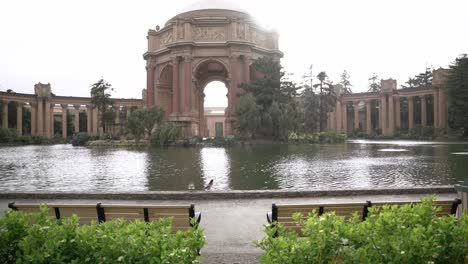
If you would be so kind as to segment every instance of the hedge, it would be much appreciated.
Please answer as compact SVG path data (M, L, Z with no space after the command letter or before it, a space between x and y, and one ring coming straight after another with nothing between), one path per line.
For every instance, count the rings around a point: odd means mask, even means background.
M296 233L285 231L281 224L274 226L266 226L265 230L266 236L255 244L266 252L261 259L261 263L405 263L468 263L468 217L465 213L460 219L452 216L437 217L435 213L441 209L432 206L432 199L423 199L421 204L399 206L386 206L381 209L371 207L366 221L361 222L358 216L348 219L330 213L319 216L311 215L305 220L299 220L300 215L296 214L295 218L302 227L304 237L300 238ZM277 230L280 237L273 237Z
M0 220L0 263L135 263L199 263L200 259L198 252L205 243L202 229L194 227L175 233L171 233L171 222L169 218L147 223L142 221L128 221L121 219L100 223L92 223L88 225L79 225L77 216L65 219L56 220L47 215L47 207L43 206L41 214L25 214L21 212L8 210Z

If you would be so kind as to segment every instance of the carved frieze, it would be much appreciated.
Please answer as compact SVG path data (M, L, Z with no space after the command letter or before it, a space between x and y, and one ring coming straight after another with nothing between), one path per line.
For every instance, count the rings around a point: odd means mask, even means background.
M238 22L237 25L237 39L244 40L245 38L245 27L243 23Z
M193 30L192 34L195 41L210 41L219 42L226 41L226 31L225 27L217 27L201 26L197 26L193 28Z
M177 28L177 39L179 40L183 40L184 38L184 28L183 24L179 24Z
M255 29L254 29L252 30L251 31L251 38L252 42L253 42L259 46L266 47L267 45L267 38L266 34Z
M173 42L173 37L172 30L169 30L165 32L160 36L160 47L164 47Z

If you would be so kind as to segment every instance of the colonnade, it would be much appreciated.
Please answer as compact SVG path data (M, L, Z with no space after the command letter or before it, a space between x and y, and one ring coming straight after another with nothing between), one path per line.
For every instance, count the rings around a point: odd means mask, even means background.
M73 111L73 127L74 133L82 131L92 135L98 135L102 130L100 123L100 116L97 109L90 103L91 98L87 97L75 97L51 96L50 89L50 84L42 84L40 83L35 85L35 94L27 94L0 92L0 98L3 104L2 115L2 128L8 128L9 121L8 118L9 111L8 107L10 102L16 102L16 129L18 135L23 135L23 120L24 110L30 111L31 115L30 126L31 129L30 134L34 136L40 136L48 138L54 137L54 124L55 116L59 115L61 120L62 132L62 137L66 139L69 135L67 133L67 110ZM133 107L142 107L144 102L140 99L115 99L116 102L115 107L116 113L115 124L118 126L122 124L120 117L121 108L125 107L127 111L126 116L130 116L130 109ZM79 117L80 112L86 112L86 131L80 126Z
M371 136L373 132L372 121L372 109L373 101L378 110L378 127L384 136L393 136L396 129L402 128L401 115L401 98L406 98L407 104L407 128L411 129L415 127L415 119L414 115L415 111L414 100L420 98L421 116L420 124L423 128L428 126L428 106L427 102L429 98L433 98L433 127L438 128L447 128L447 99L445 86L435 85L424 87L402 89L396 90L396 80L389 80L382 80L381 85L382 89L380 93L370 92L366 93L344 94L337 100L335 108L329 115L328 128L339 133L349 133L354 129L359 129ZM348 115L348 105L352 103L352 115ZM337 84L336 89L339 95L343 87Z

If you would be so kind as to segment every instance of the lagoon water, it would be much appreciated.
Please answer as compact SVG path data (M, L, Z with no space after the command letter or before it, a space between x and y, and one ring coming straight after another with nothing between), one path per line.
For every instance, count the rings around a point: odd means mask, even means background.
M214 179L212 190L254 190L277 189L299 190L402 187L437 185L452 185L468 176L468 143L443 143L435 142L350 140L345 143L332 145L285 145L237 146L224 148L208 147L184 148L180 147L146 150L74 147L70 145L32 146L0 147L0 191L62 191L129 192L171 190L187 190L188 185L192 185L200 191L210 180Z

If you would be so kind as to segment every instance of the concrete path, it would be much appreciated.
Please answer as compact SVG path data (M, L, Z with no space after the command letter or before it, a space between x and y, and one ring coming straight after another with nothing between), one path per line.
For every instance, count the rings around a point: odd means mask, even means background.
M408 194L406 195L373 195L339 196L296 198L257 199L193 200L189 201L185 200L175 200L171 201L165 200L88 200L84 199L62 200L45 200L19 199L14 202L46 202L50 203L54 202L73 203L95 203L99 202L106 203L139 204L187 204L191 203L195 204L195 210L202 212L201 228L203 228L207 243L201 252L202 259L202 263L230 263L258 263L261 255L262 251L254 246L252 242L259 239L263 236L263 227L267 223L266 216L267 211L271 211L271 205L273 202L280 203L318 203L365 202L367 199L373 202L394 201L418 201L422 197L429 196L426 194ZM11 200L0 199L0 215L2 215L8 204ZM443 193L437 195L441 199L452 199L456 198L456 193Z

